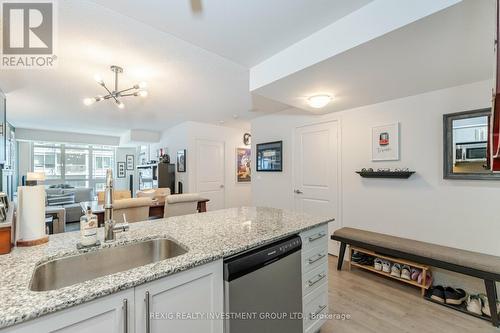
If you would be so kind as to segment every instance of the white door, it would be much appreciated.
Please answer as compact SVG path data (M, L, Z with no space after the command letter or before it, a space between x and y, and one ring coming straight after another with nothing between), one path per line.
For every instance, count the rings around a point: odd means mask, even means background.
M294 169L295 171L294 192L295 210L299 212L336 218L336 221L329 223L329 234L333 233L338 227L338 172L339 168L338 161L338 121L312 125L296 128L295 139ZM329 253L336 255L338 252L337 243L329 239Z
M224 148L224 143L222 142L206 140L196 140L196 191L203 197L211 200L207 203L207 210L215 210L225 208L225 200L224 161L225 157Z

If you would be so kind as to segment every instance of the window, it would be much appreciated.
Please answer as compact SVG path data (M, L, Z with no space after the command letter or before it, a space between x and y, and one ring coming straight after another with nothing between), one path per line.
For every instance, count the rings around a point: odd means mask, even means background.
M54 179L61 179L62 172L61 149L61 145L49 144L42 144L34 147L33 162L33 168L34 172L44 172L47 180Z
M65 179L89 179L89 159L90 151L88 147L86 148L69 147L65 146Z
M94 189L94 193L103 190L105 182L106 170L110 168L114 170L115 160L115 148L108 146L76 145L48 143L41 143L37 142L33 144L33 170L36 172L44 172L46 176L46 184L50 185L63 183L75 187L90 187Z

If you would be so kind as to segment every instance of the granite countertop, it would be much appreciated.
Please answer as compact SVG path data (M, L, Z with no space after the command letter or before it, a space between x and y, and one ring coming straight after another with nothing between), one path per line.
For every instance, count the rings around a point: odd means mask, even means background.
M77 251L76 246L79 240L79 232L73 232L51 235L47 244L26 248L16 248L9 254L0 256L0 328L13 325L129 288L181 271L229 256L243 251L311 228L317 225L333 220L333 218L323 218L270 208L242 207L136 223L131 224L128 232L117 234L117 241L111 244L100 245L103 247L116 246L156 238L168 238L175 241L189 251L185 254L169 259L80 283L56 290L37 292L30 291L29 285L32 274L37 265L58 258L96 250L100 248ZM99 239L103 240L103 229L98 230Z

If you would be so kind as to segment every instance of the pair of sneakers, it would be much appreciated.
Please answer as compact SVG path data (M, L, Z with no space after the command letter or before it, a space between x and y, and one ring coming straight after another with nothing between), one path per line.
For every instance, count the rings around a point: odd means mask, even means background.
M410 281L411 279L411 267L407 265L395 264L393 264L391 270L391 276L392 276L406 280Z
M392 265L391 272L391 276L404 279L407 280L411 280L411 270L410 266L406 265L402 265L398 263L396 263Z
M482 294L478 294L476 295L468 295L466 302L466 309L470 312L479 315L483 315L483 314L489 317L491 317L491 311L490 313L489 303L486 295ZM497 313L500 313L500 302L497 301Z
M386 260L382 260L381 258L376 258L374 261L374 269L378 271L382 271L388 273L392 272L391 271L391 264L390 262Z

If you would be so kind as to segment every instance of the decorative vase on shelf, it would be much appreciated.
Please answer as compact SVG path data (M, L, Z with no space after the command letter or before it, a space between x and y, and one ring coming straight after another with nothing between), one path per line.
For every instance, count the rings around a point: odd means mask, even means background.
M163 154L160 158L161 163L168 163L166 164L170 163L170 156L167 154Z

